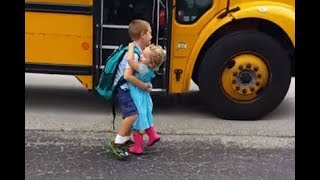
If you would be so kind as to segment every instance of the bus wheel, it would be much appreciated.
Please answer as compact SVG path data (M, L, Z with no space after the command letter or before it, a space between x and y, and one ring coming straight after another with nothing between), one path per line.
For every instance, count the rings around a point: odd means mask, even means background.
M255 31L239 31L227 35L218 40L214 45L208 49L200 68L199 81L200 92L205 102L209 105L210 111L219 117L224 119L245 120L253 120L261 118L275 109L282 101L287 93L291 81L290 64L290 60L286 52L279 42L264 33Z

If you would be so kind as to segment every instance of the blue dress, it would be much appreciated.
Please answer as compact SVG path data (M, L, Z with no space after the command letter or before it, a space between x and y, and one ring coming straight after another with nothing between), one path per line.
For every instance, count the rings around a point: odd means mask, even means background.
M150 93L137 87L130 83L128 83L129 89L130 94L137 109L138 113L137 118L132 127L132 130L137 131L144 130L149 128L154 125L153 117L152 113L153 107L153 103L151 98ZM139 69L140 70L135 73L135 77L139 79L140 81L151 84L151 80L155 75L153 70L149 69L146 65L142 64L140 64Z

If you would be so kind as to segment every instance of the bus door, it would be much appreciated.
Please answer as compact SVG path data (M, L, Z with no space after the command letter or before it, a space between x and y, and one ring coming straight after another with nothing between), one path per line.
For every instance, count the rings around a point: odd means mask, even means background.
M128 32L128 24L134 19L142 19L148 21L151 25L153 33L153 38L152 43L160 45L165 48L166 47L165 43L167 42L165 36L164 29L168 19L164 19L164 14L159 13L166 11L166 0L109 0L107 1L101 1L100 18L100 29L96 32L101 33L96 37L100 38L99 43L97 47L99 47L99 53L97 62L97 66L101 72L104 67L106 62L105 62L109 55L121 45L121 44L126 45L131 41ZM164 86L164 71L165 65L156 72L156 76L153 80L153 86L156 91L162 91ZM161 20L159 15L163 18Z

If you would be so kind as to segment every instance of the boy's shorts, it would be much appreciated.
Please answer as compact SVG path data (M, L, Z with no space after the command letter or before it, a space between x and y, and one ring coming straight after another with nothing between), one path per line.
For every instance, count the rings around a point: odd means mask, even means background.
M120 86L117 90L116 94L122 114L122 117L123 119L130 116L135 115L137 114L137 110L135 105L130 95L129 90L130 89L121 89Z

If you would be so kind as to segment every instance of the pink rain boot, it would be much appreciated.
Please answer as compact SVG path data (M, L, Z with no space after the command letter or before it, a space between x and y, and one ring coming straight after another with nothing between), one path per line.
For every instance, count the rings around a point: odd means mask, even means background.
M154 126L153 126L149 128L145 130L145 131L149 138L149 140L147 144L148 147L151 146L160 140L160 135L158 134L157 133L155 130Z
M136 131L133 135L134 140L134 144L133 146L129 148L129 152L137 155L142 155L143 153L143 134L141 134L137 132Z

